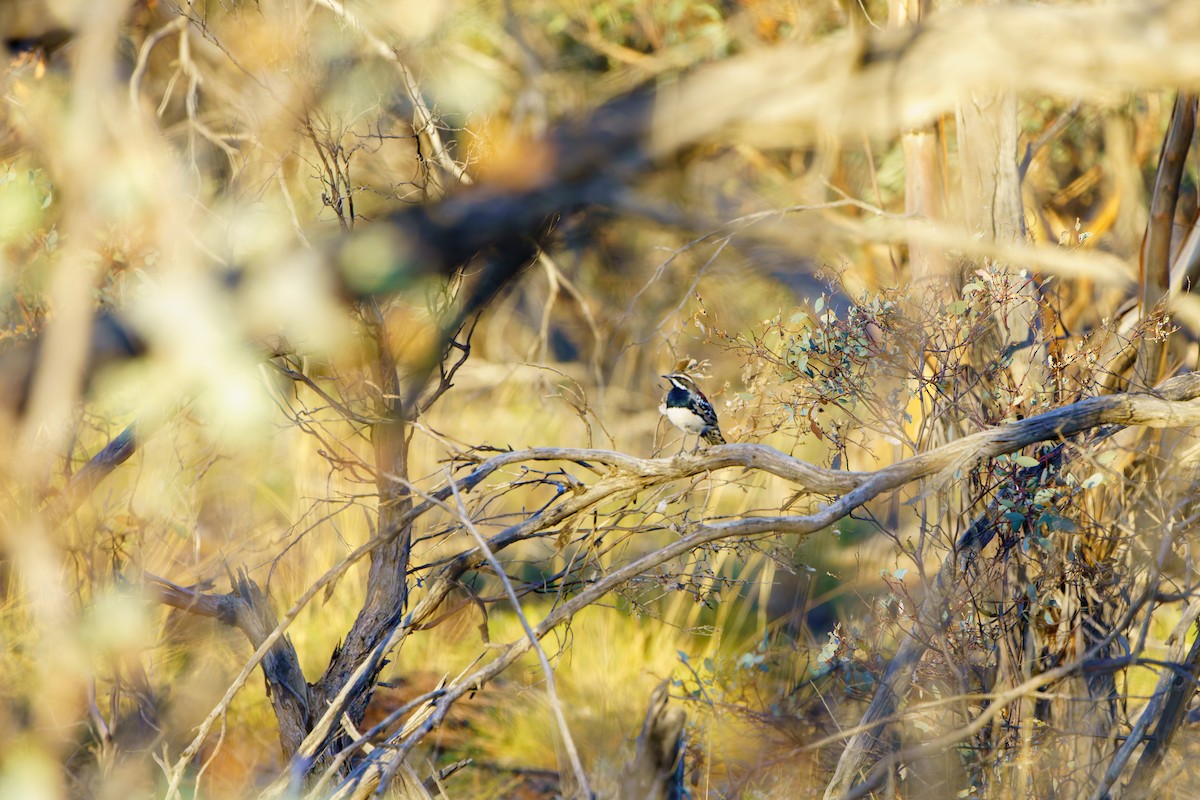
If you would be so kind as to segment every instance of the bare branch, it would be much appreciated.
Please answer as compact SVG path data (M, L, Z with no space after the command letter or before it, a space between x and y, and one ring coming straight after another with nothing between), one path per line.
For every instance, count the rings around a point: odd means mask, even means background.
M89 460L72 478L64 494L63 506L59 511L64 514L75 508L85 498L110 474L133 455L138 445L138 425L134 421Z
M158 602L186 612L216 619L241 631L253 646L263 651L261 663L278 723L282 751L285 757L294 752L307 731L311 714L309 692L297 654L288 637L273 635L282 629L267 598L260 588L243 573L231 577L232 592L216 596L193 588L185 588L146 572L145 579Z

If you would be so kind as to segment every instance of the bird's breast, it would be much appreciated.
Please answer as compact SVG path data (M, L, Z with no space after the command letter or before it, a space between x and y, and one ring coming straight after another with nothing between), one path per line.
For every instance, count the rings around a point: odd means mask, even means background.
M668 406L665 413L671 423L679 429L691 434L700 434L706 427L706 423L699 415L687 408L681 407L672 407Z

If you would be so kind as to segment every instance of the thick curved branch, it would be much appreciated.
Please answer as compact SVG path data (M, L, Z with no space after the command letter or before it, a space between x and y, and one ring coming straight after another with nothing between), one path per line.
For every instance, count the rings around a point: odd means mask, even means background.
M356 725L361 721L373 692L375 674L385 664L376 653L378 646L400 622L407 601L409 588L407 576L411 551L411 518L412 498L405 480L389 480L388 474L406 478L409 464L409 446L407 404L401 393L398 366L384 331L382 313L377 303L369 302L366 309L367 328L376 352L371 366L379 394L375 401L375 420L371 425L371 438L375 461L376 488L379 496L378 525L380 529L394 532L383 546L372 552L363 604L352 626L334 652L324 673L313 685L314 705L339 722L344 711ZM355 667L368 663L374 668L360 675ZM332 737L340 734L335 725L327 731ZM340 701L329 702L335 695Z

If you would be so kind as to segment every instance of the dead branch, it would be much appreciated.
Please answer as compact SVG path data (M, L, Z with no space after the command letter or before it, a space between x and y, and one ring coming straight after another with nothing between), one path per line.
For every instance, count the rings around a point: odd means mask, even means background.
M762 470L794 481L803 492L842 495L838 500L807 515L749 517L700 525L676 542L609 573L551 613L533 632L539 638L575 613L635 576L700 546L724 539L784 532L807 534L833 524L866 502L905 483L963 467L1043 441L1056 441L1101 425L1143 425L1156 428L1200 425L1200 375L1191 374L1169 379L1152 394L1134 393L1092 398L1047 413L984 431L872 473L849 473L818 467L761 445L731 444L665 459L642 459L612 451L548 448L503 453L485 461L455 483L459 492L470 492L498 470L520 462L559 461L575 463L596 472L596 465L607 468L596 482L489 538L488 547L494 552L547 531L608 498L731 466ZM309 760L320 752L344 705L385 655L434 614L464 573L483 564L484 558L478 546L462 552L440 570L417 606L376 647L345 663L339 690L293 751L295 758ZM224 707L290 623L316 594L364 557L395 541L414 520L454 495L455 485L446 485L395 518L394 524L354 551L306 591L271 631L261 637L256 655L249 660L217 709ZM407 749L438 724L457 698L500 673L531 646L528 639L510 646L500 657L466 681L449 688L428 721L403 746ZM222 619L238 619L217 600L174 592L177 604ZM990 541L990 528L973 526L960 552L965 557ZM887 717L895 706L895 691L885 681L875 701L888 709L877 717ZM217 715L215 709L181 759L181 765L200 747ZM923 652L921 643L906 643L895 661L898 665L913 659L900 655ZM865 761L866 751L852 741L842 759ZM278 792L289 783L287 772L275 786ZM888 671L892 683L902 671ZM958 563L942 566L952 574Z
M266 646L260 663L278 723L281 747L285 758L293 753L309 728L311 712L310 694L297 654L288 637L272 634L281 628L265 594L243 571L231 577L232 591L226 594L214 595L195 588L183 587L147 572L144 577L154 599L163 604L192 614L212 618L241 631L253 647L261 649Z
M1118 633L1114 630L1106 637L1080 656L1063 665L1032 676L1020 684L1005 691L987 695L990 701L977 716L964 726L935 737L929 741L891 754L875 765L863 782L836 796L844 800L857 800L882 786L889 771L899 764L913 761L937 753L954 744L968 739L982 730L1010 703L1023 697L1028 697L1043 687L1082 671L1089 661L1115 638ZM1123 661L1119 666L1127 666L1133 661Z
M1181 661L1184 637L1180 636L1171 661L1178 661L1178 669L1164 669L1150 704L1143 712L1143 716L1155 720L1155 729L1145 738L1145 746L1123 796L1140 798L1148 795L1166 752L1184 719L1191 701L1197 690L1197 679L1200 675L1200 636L1194 640Z
M828 38L819 46L795 43L754 52L698 70L667 97L655 138L655 154L668 153L733 126L736 134L762 145L792 146L818 133L883 135L920 127L940 115L951 112L964 93L996 91L1034 92L1072 99L1090 96L1100 87L1157 88L1193 84L1200 78L1200 65L1186 56L1196 42L1200 10L1171 4L1155 6L1124 4L1103 7L1006 5L958 7L928 17L921 25L900 31L871 32L850 31ZM971 58L962 58L964 43L969 43Z
M953 9L907 31L863 35L849 32L831 36L819 45L782 45L698 69L672 89L638 91L616 98L579 119L563 122L536 145L545 155L524 179L526 188L474 184L431 205L408 208L389 217L390 231L371 234L396 255L392 264L364 283L355 233L336 243L330 257L347 293L359 298L388 291L420 274L452 274L481 253L493 263L463 314L472 313L536 257L536 247L554 216L587 205L617 203L622 190L658 161L694 144L730 132L758 139L786 134L787 147L801 145L819 132L858 137L914 129L953 109L967 90L1041 91L1077 98L1100 88L1152 88L1200 81L1200 68L1190 58L1200 26L1200 10L1189 4L1134 4L1099 7L995 5ZM1043 268L1084 272L1100 263L1112 283L1119 273L1102 254L1040 253ZM5 395L23 398L34 361L26 353L0 372L20 390ZM920 234L928 246L943 245L938 236L906 225L886 237L895 242ZM93 344L93 352L127 358L143 351L127 343L114 348ZM371 47L400 66L407 86L411 76L384 42L369 37ZM1053 248L1011 248L995 256L1010 263L1025 263L1020 251ZM433 134L427 109L417 108L418 124ZM442 148L437 159L449 172L461 174ZM344 19L357 24L338 3L324 2ZM972 247L971 236L954 234L955 246ZM971 42L971 59L961 59L962 42Z
M1117 751L1104 775L1092 795L1094 800L1106 797L1109 789L1118 779L1136 749L1146 741L1150 725L1156 720L1165 719L1167 715L1162 714L1169 693L1176 694L1178 674L1170 669L1164 669L1160 676L1155 690L1123 744ZM1181 635L1176 641L1169 655L1169 662L1180 662L1185 656L1184 649L1185 641ZM1194 620L1200 611L1200 604L1193 600L1183 615L1183 620ZM1188 655L1185 670L1195 663L1195 646ZM1146 750L1138 766L1146 760ZM1174 702L1178 704L1178 697L1173 697Z
M65 514L76 507L110 474L133 455L138 445L138 426L135 421L129 425L90 459L71 479L57 510L61 514Z
M527 635L540 663L547 690L547 698L555 717L559 732L576 780L575 791L585 797L591 797L592 793L578 751L562 710L562 705L558 697L553 667L532 630L516 592L498 560L487 544L486 540L471 520L453 479L449 478L449 484L456 502L456 508L444 507L459 519L475 541L482 555L501 581L512 607Z

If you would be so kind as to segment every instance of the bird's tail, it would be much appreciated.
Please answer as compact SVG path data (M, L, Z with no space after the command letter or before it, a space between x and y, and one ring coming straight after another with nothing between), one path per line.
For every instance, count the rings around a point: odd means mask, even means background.
M702 433L702 437L707 444L712 445L719 445L726 444L726 441L723 436L718 427L714 426L707 429Z

